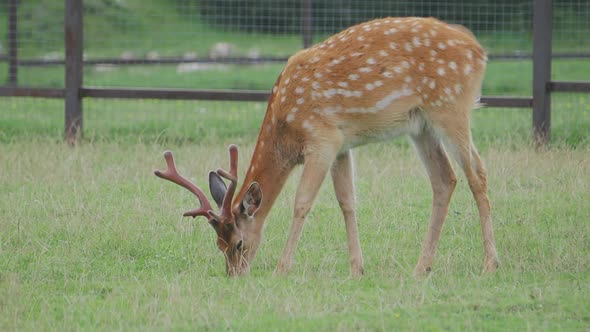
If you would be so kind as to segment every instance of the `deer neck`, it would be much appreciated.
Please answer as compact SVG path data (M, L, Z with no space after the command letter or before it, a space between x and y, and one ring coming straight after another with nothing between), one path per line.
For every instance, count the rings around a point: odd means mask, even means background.
M260 185L263 195L262 203L256 215L256 221L262 226L276 199L280 193L293 168L302 161L301 153L302 149L301 144L289 139L289 130L283 126L282 121L277 121L273 116L272 111L268 111L263 122L258 138L243 184L234 201L234 206L241 202L249 187L254 181Z

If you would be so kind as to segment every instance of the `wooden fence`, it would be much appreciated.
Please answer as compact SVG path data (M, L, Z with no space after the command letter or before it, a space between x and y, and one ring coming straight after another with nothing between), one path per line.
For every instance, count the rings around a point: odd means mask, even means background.
M245 101L267 101L270 95L270 91L244 90L207 90L128 88L104 88L84 86L83 69L85 64L109 63L124 64L148 64L150 60L126 62L120 59L83 60L83 0L65 0L64 26L65 38L65 88L42 88L19 86L18 81L18 67L22 65L40 65L63 64L63 61L43 61L37 60L19 61L18 55L17 22L17 0L8 0L8 57L2 60L9 62L8 83L0 88L0 96L54 98L65 98L65 140L74 143L82 136L83 122L83 98L122 98ZM590 81L551 81L552 38L553 1L549 0L533 0L533 87L532 96L526 97L494 96L483 96L481 102L490 107L532 108L533 138L536 145L544 145L550 141L551 115L551 104L550 100L552 92L590 92ZM312 44L312 0L302 0L302 38L304 48ZM231 58L221 60L227 63L284 62L286 58L268 58L258 59ZM170 58L157 60L157 64L188 62L220 62L213 59L187 60Z

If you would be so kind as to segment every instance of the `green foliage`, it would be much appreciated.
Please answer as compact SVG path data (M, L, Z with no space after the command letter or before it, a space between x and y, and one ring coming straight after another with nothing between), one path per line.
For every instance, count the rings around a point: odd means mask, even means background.
M62 40L64 19L64 1L40 0L34 1L19 1L18 12L18 26L19 40L23 41L25 40L38 45L42 49L48 43Z
M238 0L202 0L199 5L201 19L209 24L219 28L235 30L241 31L275 33L297 33L301 31L301 10L300 6L303 1L297 0L289 0L278 3L276 1Z
M84 32L85 54L90 58L119 56L126 51L137 57L144 57L153 50L163 56L169 55L178 56L192 51L200 57L206 55L213 45L219 42L227 42L235 45L235 54L245 56L251 49L267 56L289 56L302 47L300 30L301 12L299 0L280 1L256 1L176 0L172 1L110 0L85 0ZM527 0L503 7L507 2L501 1L499 6L481 3L445 2L409 2L401 4L395 1L350 1L318 0L314 2L314 41L319 41L337 31L360 21L390 15L398 16L411 15L434 16L465 25L474 30L484 46L492 53L508 53L531 50L530 20L531 6ZM19 53L20 57L63 57L63 1L43 0L19 1ZM558 52L578 52L584 49L589 22L586 18L588 6L579 2L555 1L554 50ZM7 15L0 11L0 40L6 52ZM495 12L489 8L503 8L504 12Z
M115 29L124 30L122 31L137 27L137 19L136 15L133 15L133 9L127 5L125 1L107 0L84 0L83 5L84 15L89 16L100 16L108 25L112 25Z
M372 0L354 1L332 0L312 0L313 24L317 30L327 33L334 33L354 24L387 15L392 16L434 16L450 22L465 23L476 32L493 30L512 31L522 31L522 25L530 21L531 10L530 1L525 1L518 5L514 5L514 1L506 0L495 1L494 6L490 6L488 1L454 1L450 2L438 1L432 1L425 4L419 1L405 2L401 5L395 1ZM199 7L202 19L215 26L235 30L297 33L301 31L302 9L303 1L295 0L277 2L276 0L204 0L199 2ZM506 6L512 10L524 13L510 20L506 19ZM482 6L486 6L486 10L476 10Z

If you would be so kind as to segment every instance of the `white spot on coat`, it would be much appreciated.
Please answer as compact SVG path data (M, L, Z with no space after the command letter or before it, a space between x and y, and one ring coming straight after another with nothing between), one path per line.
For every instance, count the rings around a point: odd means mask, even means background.
M409 96L413 94L412 90L405 88L406 89L398 90L394 91L387 95L382 99L377 102L376 105L377 110L382 110L386 108L388 106L394 101L400 98L405 96Z
M385 33L383 34L388 36L393 34L397 32L398 30L395 28L391 28L387 30L384 32Z
M422 45L421 41L420 41L419 37L415 36L414 38L413 36L412 42L415 47L418 47Z
M314 131L314 128L308 120L307 119L303 121L302 126L303 128L307 130L311 133L315 132Z
M472 68L471 64L468 64L464 67L464 71L463 71L465 75L467 75L471 73L473 68Z

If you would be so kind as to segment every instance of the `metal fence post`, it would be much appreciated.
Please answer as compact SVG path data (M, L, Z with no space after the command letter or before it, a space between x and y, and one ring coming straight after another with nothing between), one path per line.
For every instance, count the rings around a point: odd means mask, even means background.
M8 56L9 62L8 85L11 86L17 86L18 82L18 43L17 12L18 0L10 0L7 2L8 16Z
M65 141L74 145L82 136L82 99L81 90L83 82L83 23L82 0L66 0L65 13L65 89Z
M535 0L533 7L533 138L536 146L541 146L547 144L550 139L551 115L551 103L549 85L551 78L552 42L552 0Z
M308 48L312 45L313 41L313 37L312 4L312 0L302 0L302 27L303 47Z

